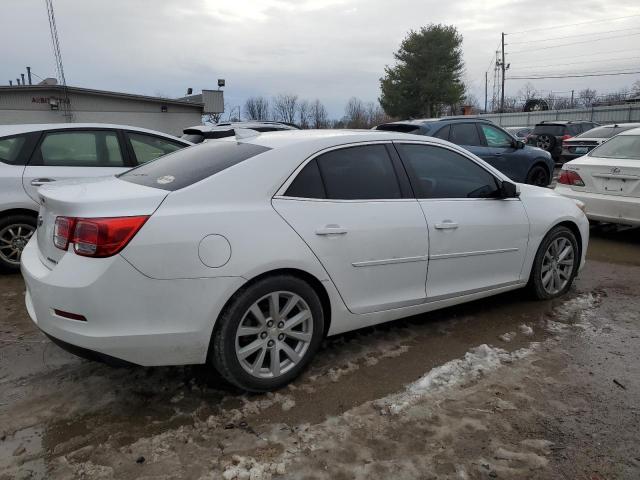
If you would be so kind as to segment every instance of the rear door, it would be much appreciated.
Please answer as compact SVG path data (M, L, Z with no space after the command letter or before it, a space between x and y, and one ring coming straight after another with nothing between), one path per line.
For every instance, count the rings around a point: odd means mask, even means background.
M54 131L44 131L29 163L24 170L22 182L26 192L34 201L38 202L37 189L44 184L61 180L92 177L108 176L120 173L130 168L130 163L125 154L119 132L113 129L66 129Z
M366 313L422 303L425 297L425 281L427 272L428 234L426 222L420 206L411 193L406 175L392 146L381 143L336 148L309 161L299 172L284 194L274 197L273 206L309 246L329 274L350 311L357 313Z
M453 143L461 146L486 161L492 161L494 157L494 153L489 147L484 144L479 131L475 123L470 122L468 123L452 123L450 126L449 138L448 140Z

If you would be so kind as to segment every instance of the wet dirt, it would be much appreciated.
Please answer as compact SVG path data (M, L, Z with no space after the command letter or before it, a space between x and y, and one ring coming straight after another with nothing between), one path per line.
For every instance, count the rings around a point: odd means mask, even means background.
M640 230L593 229L587 264L568 296L551 302L533 302L523 290L327 339L310 369L289 387L268 395L247 395L232 388L206 367L140 368L115 368L78 359L55 346L33 326L23 306L24 287L20 275L0 276L0 478L183 478L187 479L248 478L448 478L635 479L640 477Z

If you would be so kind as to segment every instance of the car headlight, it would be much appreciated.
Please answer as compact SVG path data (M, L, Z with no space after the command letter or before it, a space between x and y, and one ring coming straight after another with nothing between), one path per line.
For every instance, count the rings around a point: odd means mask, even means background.
M585 203L579 200L574 199L575 202L579 209L583 211L582 212L586 214L586 207Z

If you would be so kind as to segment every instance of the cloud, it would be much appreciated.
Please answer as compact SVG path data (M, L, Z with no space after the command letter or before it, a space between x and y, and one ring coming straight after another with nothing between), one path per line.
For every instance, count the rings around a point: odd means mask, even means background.
M379 94L379 80L385 65L393 63L393 53L408 31L432 23L455 24L463 35L467 82L478 98L484 97L484 75L500 39L500 31L515 32L573 21L580 22L640 13L636 0L619 0L613 13L607 0L568 0L562 4L562 12L580 11L580 17L550 14L559 11L556 1L494 0L485 1L349 0L203 0L186 2L174 0L112 0L108 2L79 2L75 0L55 0L55 8L67 80L73 85L137 93L182 96L188 88L215 88L217 78L227 79L226 98L230 105L239 105L250 95L274 95L280 92L292 92L307 98L319 98L327 105L332 116L339 117L348 98L355 95L366 101L375 101ZM0 39L3 45L3 72L7 80L16 77L29 64L39 76L53 76L55 72L45 7L40 1L5 2L0 20ZM507 41L530 40L595 31L640 27L640 16L624 20L509 36ZM570 55L577 51L587 53L597 45L553 50L536 50L536 43L520 45L531 51L509 57L514 73L518 64L551 61L555 56ZM631 84L637 77L534 82L539 89L571 89L586 84L603 91ZM507 93L515 93L525 83L515 80L507 84ZM621 49L621 42L602 43L603 50ZM624 48L634 48L629 41Z

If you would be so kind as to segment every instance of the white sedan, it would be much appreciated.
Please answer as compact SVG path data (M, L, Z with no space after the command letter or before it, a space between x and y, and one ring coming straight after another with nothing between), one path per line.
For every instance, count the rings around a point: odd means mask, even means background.
M565 196L585 203L587 217L591 220L626 225L640 225L640 127L621 133L597 147L587 155L566 163L561 170L555 191Z
M114 358L141 365L211 364L233 384L253 392L280 388L298 375L314 356L323 337L528 286L539 299L550 299L566 293L584 260L588 239L588 222L578 203L544 188L516 184L465 149L435 138L380 131L293 131L205 143L158 159L116 177L75 184L45 186L38 191L42 202L37 233L22 253L22 271L27 284L26 305L32 320L52 339L73 351Z

